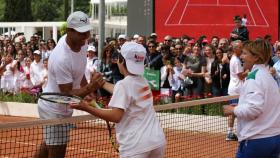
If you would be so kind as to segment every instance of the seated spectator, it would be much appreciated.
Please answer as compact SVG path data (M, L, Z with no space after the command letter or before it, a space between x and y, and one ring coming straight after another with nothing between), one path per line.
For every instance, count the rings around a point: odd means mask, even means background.
M242 25L242 20L240 16L235 16L234 19L235 26L231 33L230 32L230 37L231 41L239 40L244 41L250 40L249 39L249 32L246 26Z

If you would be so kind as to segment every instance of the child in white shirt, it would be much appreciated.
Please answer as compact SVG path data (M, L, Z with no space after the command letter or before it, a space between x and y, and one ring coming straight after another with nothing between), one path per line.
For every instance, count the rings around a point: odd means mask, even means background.
M153 97L147 81L143 78L144 68L144 61L146 54L146 49L140 44L133 42L126 42L121 49L121 55L117 63L121 73L126 77L117 83L114 88L107 83L102 87L107 90L113 91L113 96L109 103L109 109L99 109L92 106L87 101L83 101L79 104L72 104L71 107L76 109L83 110L103 119L116 123L116 135L119 145L120 157L130 157L153 158L163 158L164 156L166 140L163 130L160 126L159 120L157 119L155 111L153 107Z

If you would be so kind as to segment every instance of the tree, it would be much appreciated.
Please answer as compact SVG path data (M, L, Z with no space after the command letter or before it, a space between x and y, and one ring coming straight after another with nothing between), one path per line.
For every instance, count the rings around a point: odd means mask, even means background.
M63 19L63 15L58 11L62 8L59 7L63 5L63 1L55 0L39 0L41 1L35 0L37 1L32 1L32 14L34 18L35 21L62 21Z
M13 22L18 22L31 21L33 20L31 6L31 0L5 0L5 5L6 5L4 13L4 17L3 19L4 21Z
M3 21L4 15L5 1L4 0L0 0L0 21Z

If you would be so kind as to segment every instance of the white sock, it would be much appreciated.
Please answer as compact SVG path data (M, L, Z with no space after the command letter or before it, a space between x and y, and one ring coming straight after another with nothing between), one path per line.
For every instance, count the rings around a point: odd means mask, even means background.
M233 128L232 127L228 127L228 129L227 133L232 133L233 132Z

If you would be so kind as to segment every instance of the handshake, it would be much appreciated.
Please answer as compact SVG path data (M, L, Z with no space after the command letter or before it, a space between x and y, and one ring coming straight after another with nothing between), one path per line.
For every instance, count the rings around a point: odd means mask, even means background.
M93 72L91 76L90 82L88 83L87 88L87 89L91 91L96 90L100 88L102 88L105 83L105 79L104 81L102 74L98 72Z

